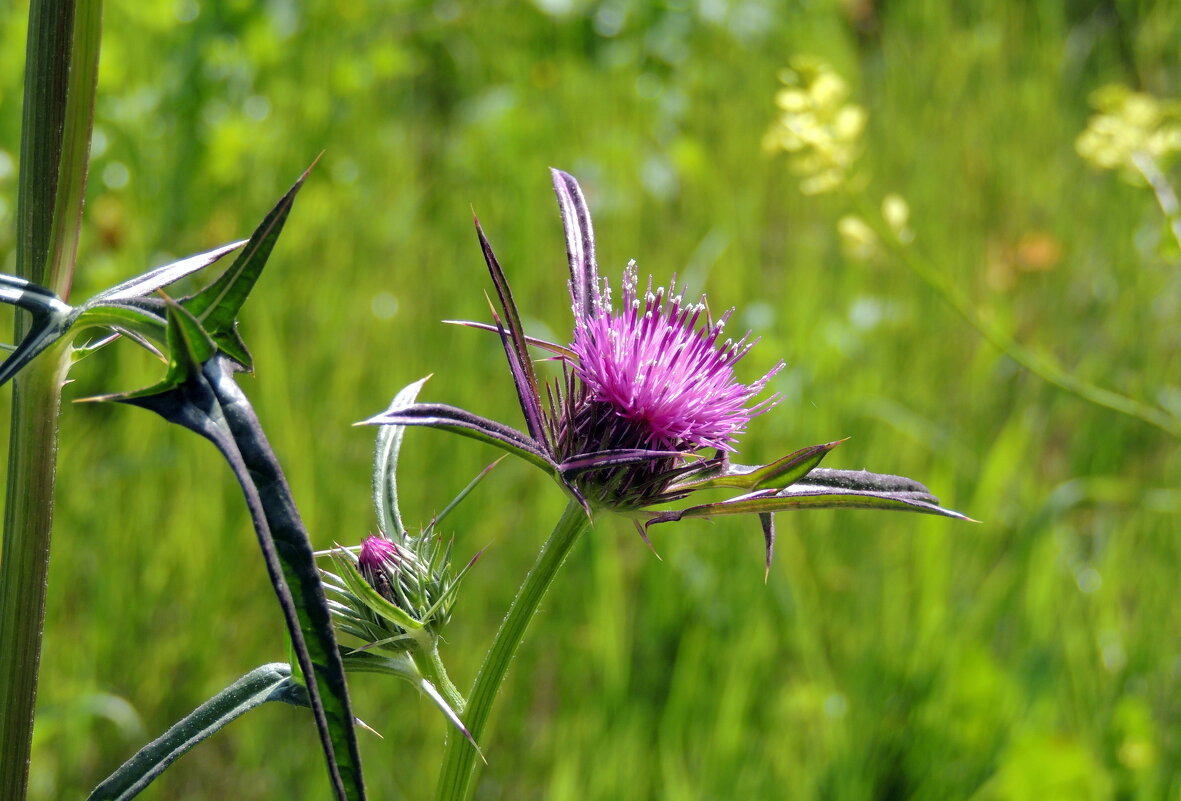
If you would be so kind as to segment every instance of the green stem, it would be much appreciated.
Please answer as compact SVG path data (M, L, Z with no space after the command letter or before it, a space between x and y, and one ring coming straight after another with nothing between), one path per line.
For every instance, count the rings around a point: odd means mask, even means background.
M25 797L33 724L46 593L61 388L68 360L58 347L34 360L15 380L2 557L0 565L0 799L17 801Z
M411 650L411 656L422 676L432 683L456 714L462 714L466 706L466 701L450 679L438 651L437 644L433 642L428 647Z
M101 29L101 0L32 0L29 13L17 215L17 274L45 286L65 299L72 281L87 171ZM29 365L15 380L0 575L0 800L20 801L26 794L47 580L60 394L71 351L65 339ZM16 342L27 332L27 322L18 314Z
M476 678L463 719L473 739L478 743L484 734L491 709L502 685L508 668L538 607L570 549L591 523L579 503L571 501L538 556L536 561L516 595ZM448 739L436 792L436 801L466 801L471 796L476 775L476 751L468 741L452 733Z

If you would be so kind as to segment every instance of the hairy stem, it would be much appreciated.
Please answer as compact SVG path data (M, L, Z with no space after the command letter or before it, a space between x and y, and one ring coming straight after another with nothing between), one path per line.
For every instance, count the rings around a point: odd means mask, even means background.
M517 593L475 680L463 719L473 739L478 743L485 731L493 704L500 690L509 666L540 603L573 545L591 524L583 508L576 501L571 501L540 552L535 563ZM436 792L436 801L466 801L471 796L476 776L476 751L467 740L452 733L448 740Z
M432 642L426 649L415 649L411 651L411 656L422 676L432 683L455 713L462 714L466 706L466 701L450 679L438 651L437 644Z

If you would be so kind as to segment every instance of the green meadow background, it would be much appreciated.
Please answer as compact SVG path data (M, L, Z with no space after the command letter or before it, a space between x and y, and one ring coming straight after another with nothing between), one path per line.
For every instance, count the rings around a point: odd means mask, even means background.
M1081 379L1181 412L1181 255L1159 246L1164 229L1151 193L1091 168L1073 150L1095 88L1116 81L1166 97L1181 94L1181 14L1169 0L955 3L933 0L590 2L107 0L93 159L74 300L156 265L245 235L306 166L324 150L241 322L259 369L243 382L269 431L318 548L357 542L375 528L368 487L373 430L353 427L409 382L433 373L423 396L519 425L519 412L498 342L442 319L487 319L489 284L471 224L474 208L498 252L531 333L564 341L571 327L562 234L547 167L560 166L580 177L594 214L601 267L615 282L630 257L663 284L675 271L763 338L739 371L749 381L786 359L772 387L784 397L741 441L741 461L766 461L802 446L849 436L825 464L913 475L979 523L859 511L780 514L776 563L764 584L760 528L753 518L697 521L654 529L655 559L625 521L604 517L574 551L519 652L487 738L478 799L1181 799L1181 458L1175 437L1045 384L988 344L897 259L847 257L835 229L846 200L801 194L785 160L759 144L776 111L777 72L798 53L825 58L869 114L859 172L871 201L893 191L908 199L916 248L986 316ZM78 799L150 738L251 667L287 658L284 629L237 489L210 445L136 408L68 404L63 411L58 495L30 797ZM461 560L485 549L461 593L443 654L458 685L468 686L512 594L564 504L560 491L527 465L505 462L444 525ZM268 704L177 762L143 799L321 799L329 795L312 722L303 710ZM373 799L430 798L447 726L429 704L395 679L361 674L350 679L357 714L384 735L359 734ZM440 431L409 433L401 471L406 519L424 523L497 453ZM0 7L0 265L12 270L26 1ZM162 371L143 351L121 342L75 367L66 399L147 385Z

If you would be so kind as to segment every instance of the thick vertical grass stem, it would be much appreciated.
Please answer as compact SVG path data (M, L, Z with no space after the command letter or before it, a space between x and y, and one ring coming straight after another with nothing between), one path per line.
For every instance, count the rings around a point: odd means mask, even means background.
M72 282L87 172L101 30L101 0L31 0L29 12L18 194L16 255L18 274L65 297ZM2 550L0 554L0 800L21 801L26 795L46 591L61 387L69 361L69 346L64 340L29 365L15 381ZM18 316L15 342L26 332L26 321Z
M2 558L0 565L0 799L15 801L25 798L32 734L47 582L60 389L66 361L56 349L40 356L15 381Z
M475 680L463 719L475 742L480 742L485 731L492 707L502 685L508 668L539 605L566 557L583 532L589 528L590 522L584 510L578 503L571 500L538 556L536 561L516 595ZM471 796L476 776L476 751L468 741L454 733L450 733L436 791L436 801L467 801Z

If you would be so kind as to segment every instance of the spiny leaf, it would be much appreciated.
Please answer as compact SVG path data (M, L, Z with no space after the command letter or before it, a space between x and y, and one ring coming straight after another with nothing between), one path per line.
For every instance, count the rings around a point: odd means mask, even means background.
M309 702L318 728L334 792L339 801L363 801L365 794L343 666L338 651L330 614L310 542L291 495L290 489L248 400L232 378L236 367L219 352L178 385L151 395L139 394L119 399L150 410L211 440L225 457L242 488L270 578L285 619L296 659L307 683ZM195 321L192 315L172 310L169 323L183 331L191 327L180 322Z
M971 521L971 518L908 493L895 493L878 491L841 489L799 483L780 491L765 490L724 501L694 506L681 510L648 513L648 525L676 521L688 518L757 513L761 514L810 508L825 508L876 509L918 512Z
M229 253L246 244L248 240L240 240L151 270L136 277L101 292L82 305L84 309L115 301L143 297L204 268L216 262Z
M180 387L201 373L202 367L217 351L217 347L195 318L177 303L167 299L166 316L166 340L168 348L168 368L165 376L158 384L139 390L90 398L85 400L131 402L140 399L149 399Z
M299 190L316 162L312 163L258 226L231 267L209 286L197 293L182 300L182 304L200 320L222 351L248 371L253 371L252 359L236 330L237 315L264 268L282 229Z
M0 386L6 383L37 356L65 335L79 314L78 310L65 303L54 293L48 289L16 276L0 274L0 302L11 304L30 312L32 320L27 332L19 344L0 366Z
M802 479L819 464L826 454L845 440L837 441L803 448L767 465L750 466L725 463L704 475L668 488L670 492L719 488L735 488L753 490L786 487Z

